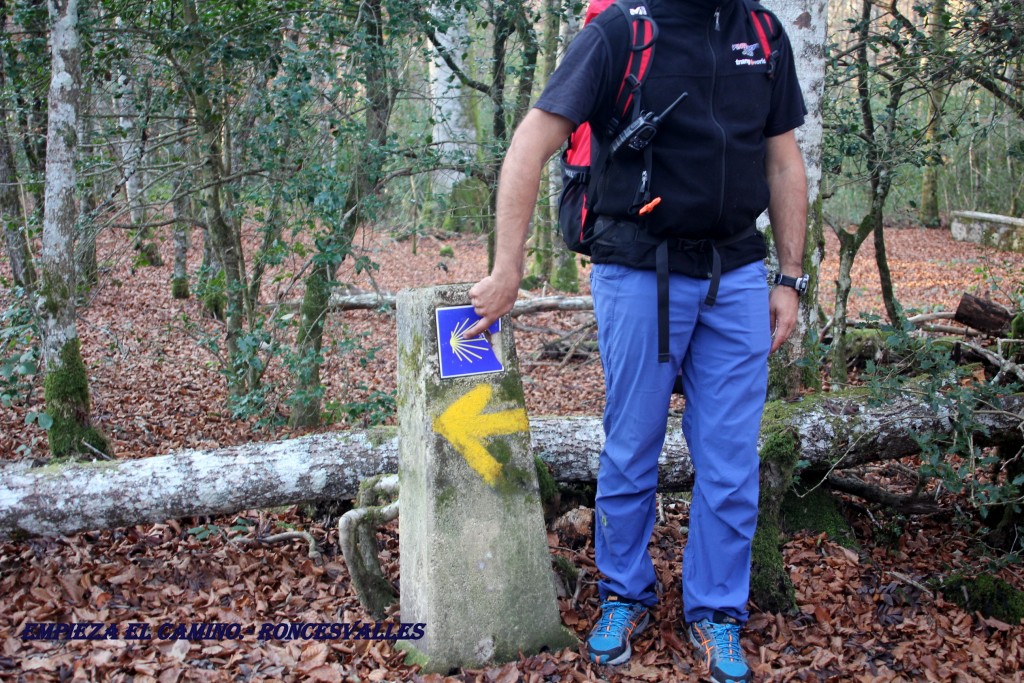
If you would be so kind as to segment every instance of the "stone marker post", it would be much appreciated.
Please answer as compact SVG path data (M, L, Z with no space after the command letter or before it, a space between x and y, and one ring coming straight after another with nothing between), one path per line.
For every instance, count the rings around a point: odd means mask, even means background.
M425 624L424 638L402 644L426 671L437 672L515 660L520 652L528 654L575 645L576 639L560 622L521 381L508 320L492 327L490 338L462 339L460 333L477 319L469 304L466 284L403 291L397 297L399 462L401 494L400 537L401 621Z

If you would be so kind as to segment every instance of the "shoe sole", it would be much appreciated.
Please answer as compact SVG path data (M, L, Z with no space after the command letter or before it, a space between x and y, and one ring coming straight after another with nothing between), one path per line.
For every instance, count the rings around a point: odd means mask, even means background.
M599 661L600 655L596 657L591 654L590 658L592 662L602 665L617 666L625 663L629 661L632 655L631 640L641 634L649 624L650 620L650 614L648 611L644 616L643 620L635 627L630 637L627 639L626 648L623 653L614 659L605 662Z

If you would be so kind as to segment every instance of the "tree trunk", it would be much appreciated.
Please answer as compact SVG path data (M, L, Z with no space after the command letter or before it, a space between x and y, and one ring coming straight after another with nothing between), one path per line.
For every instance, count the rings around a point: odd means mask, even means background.
M66 534L87 530L156 522L179 517L228 515L245 509L266 508L319 500L354 498L363 479L397 470L397 434L395 428L375 428L370 430L320 434L270 443L256 443L208 451L180 451L170 455L111 463L73 464L34 469L22 464L0 470L0 537ZM762 427L761 453L766 463L807 460L807 471L838 471L867 463L904 457L920 450L913 433L947 432L956 415L932 409L927 398L911 394L881 406L870 402L864 393L823 394L796 404L770 403ZM594 483L604 438L600 417L533 418L530 423L534 453L549 465L558 482ZM659 466L659 490L684 491L692 485L692 468L677 418L671 420ZM1000 409L976 413L980 431L974 435L978 446L993 443L1016 430L1024 404L1024 396L1009 397ZM777 489L788 485L782 476L762 499L780 494ZM784 434L789 452L779 447L779 436Z
M380 0L374 0L367 5L366 20L361 50L363 74L367 86L364 136L351 142L359 146L358 165L352 170L353 180L340 217L323 243L325 249L333 253L321 253L321 258L306 280L297 340L298 360L293 374L295 383L291 401L293 408L289 423L295 428L316 426L320 424L322 391L320 372L324 325L329 312L330 295L338 265L348 254L361 214L361 204L378 190L379 175L384 163L382 148L386 143L389 120L394 102L391 89L393 85L384 30L382 5Z
M815 340L819 315L817 294L819 268L824 255L823 224L819 195L822 175L823 132L822 103L825 77L825 46L828 0L769 0L764 4L777 15L790 40L807 113L804 125L796 130L797 140L802 152L807 178L808 206L808 237L805 247L803 269L810 277L808 293L802 298L797 328L787 344L770 357L769 399L779 399L795 396L804 388L819 386L820 380L813 364L796 362L806 357Z
M1014 314L1000 304L964 292L954 315L954 320L972 328L993 336L1002 337L1009 333Z
M5 97L0 102L0 221L3 222L7 253L15 284L27 290L31 290L35 287L36 275L26 233L26 223L18 192L18 179L14 154L7 125L8 117ZM4 60L0 60L0 91L7 91L7 82ZM6 30L7 13L6 8L0 20Z
M88 179L79 183L80 211L75 249L76 265L78 269L79 282L84 291L88 291L98 283L99 271L97 251L98 223L96 219L97 199L96 179ZM87 145L93 138L95 118L92 114L92 101L89 93L83 93L80 121L81 141Z
M34 268L26 234L26 227L18 192L18 183L12 148L6 125L0 124L0 219L3 223L8 258L15 284L27 290L35 289L36 273ZM0 122L6 121L6 114L0 111ZM0 82L0 90L4 86Z
M195 112L202 152L200 160L205 178L204 199L210 243L224 274L223 285L227 384L230 396L241 396L250 388L247 384L247 367L240 357L239 341L244 331L245 314L250 308L246 301L248 289L245 280L244 256L240 249L239 237L228 217L224 203L225 178L221 115L207 94L211 89L205 81L206 75L201 56L206 47L197 43L188 45L187 73L182 75ZM194 0L182 0L184 21L190 26L199 29L199 18ZM219 298L218 292L212 292L212 297Z
M941 228L938 192L940 170L942 166L942 156L939 138L942 109L942 103L945 96L945 80L932 83L927 92L928 104L924 143L927 149L927 157L922 171L921 192L921 202L918 219L925 228ZM941 53L945 48L947 32L945 16L947 0L933 0L928 18L929 28L930 51ZM922 72L927 75L932 69L931 60L926 58L922 66Z
M152 241L151 230L145 227L147 221L145 209L143 161L145 132L138 105L135 76L128 71L128 63L124 63L116 81L113 107L117 114L117 123L120 134L121 169L131 224L136 227L131 231L137 264L141 266L162 266L163 262L157 242ZM124 36L124 24L118 16L114 21L118 36ZM119 38L120 47L127 57L131 57L131 47Z
M897 328L902 328L906 322L906 316L898 302L895 292L891 273L888 262L886 246L884 236L884 224L879 220L873 236L875 251L876 263L879 273L881 293L890 323Z
M553 158L546 166L541 182L541 189L548 187L549 193L541 192L533 224L533 235L532 240L533 258L529 271L530 275L542 281L554 284L555 274L555 255L562 250L558 239L557 204L556 198L560 195L555 191L561 184L556 181L560 174L559 162ZM557 61L561 19L558 0L544 0L544 36L542 54L541 82L546 83L554 70Z
M192 204L188 190L189 157L184 140L184 132L187 126L185 111L178 111L176 117L177 131L181 138L174 145L172 152L175 162L180 165L180 171L175 174L174 193L172 201L172 212L175 223L173 230L175 248L171 286L172 297L176 299L189 299L190 293L187 260L193 221Z
M42 354L45 369L44 392L47 413L52 420L49 436L50 451L57 456L88 452L88 447L107 453L109 449L106 441L91 424L88 378L82 358L75 318L78 285L75 258L75 231L79 208L75 192L79 110L81 95L80 45L78 35L78 0L47 0L51 23L51 52L52 64L49 103L42 252L40 262L40 286L38 294L38 310Z
M472 113L472 106L468 90L445 60L437 54L429 65L429 79L434 121L432 139L437 148L440 163L447 166L464 165L475 158L476 129ZM440 47L448 52L461 68L462 64L461 56L471 44L468 30L469 12L459 11L455 6L437 3L430 9L431 15L447 29L443 32L437 32L436 37ZM443 168L431 174L432 193L443 195L449 194L454 186L467 177L464 171L453 168Z
M848 381L846 360L849 355L845 346L849 297L852 287L852 270L855 259L861 245L874 228L869 215L863 221L854 234L838 227L834 230L839 240L839 263L836 283L834 313L832 328L832 343L830 349L831 366L830 375L832 388L844 387Z

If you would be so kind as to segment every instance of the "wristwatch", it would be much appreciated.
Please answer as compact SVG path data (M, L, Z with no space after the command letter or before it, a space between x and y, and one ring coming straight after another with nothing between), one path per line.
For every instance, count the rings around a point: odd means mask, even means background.
M807 290L809 282L809 274L804 274L796 278L777 273L775 277L774 284L790 287L796 290L798 294L802 296Z

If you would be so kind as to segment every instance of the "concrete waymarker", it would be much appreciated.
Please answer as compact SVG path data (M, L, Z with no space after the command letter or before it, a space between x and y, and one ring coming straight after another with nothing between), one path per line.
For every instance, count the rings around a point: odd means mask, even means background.
M397 297L399 462L401 492L400 541L401 621L426 624L424 638L400 643L426 671L445 673L454 668L512 661L520 655L577 645L577 639L562 626L557 605L521 380L509 323L493 325L487 334L468 341L460 335L478 318L468 304L468 285L456 285L403 291Z

